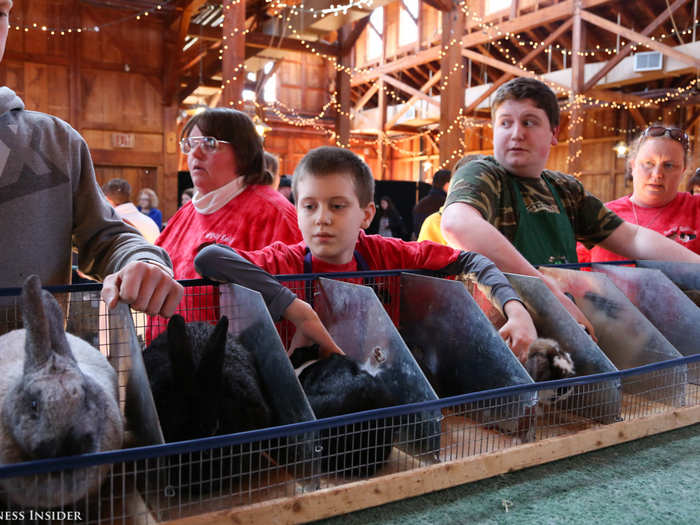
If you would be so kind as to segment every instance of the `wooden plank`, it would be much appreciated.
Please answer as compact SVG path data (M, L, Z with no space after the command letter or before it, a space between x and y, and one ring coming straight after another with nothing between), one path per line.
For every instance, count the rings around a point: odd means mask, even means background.
M420 99L425 101L430 104L439 107L440 105L439 101L437 101L428 96L423 92L416 89L394 78L387 75L382 75L382 79L387 83L392 85L405 92Z
M675 58L680 61L700 69L700 58L694 57L676 50L674 47L667 46L640 33L631 30L587 11L582 11L581 15L584 20L608 31L614 34L618 34L634 42L638 42L669 57Z
M174 525L229 525L233 523L240 525L266 523L273 515L277 524L296 524L329 517L408 498L525 468L554 461L680 428L700 422L700 405L686 408L677 408L664 413L633 420L597 427L571 434L526 444L503 450L372 479L352 482L342 486L309 493L290 498L283 498L231 509L175 520L167 523Z
M582 20L581 0L574 0L574 8L572 34L572 61L571 74L572 74L570 99L571 105L570 119L568 128L569 142L567 171L577 178L581 174L583 146L582 144L584 112L581 107L581 103L577 100L577 96L581 94L584 82L585 57L583 53L586 48L586 28Z
M368 89L357 103L353 109L354 114L355 113L359 112L370 99L376 94L379 89L379 83L377 82Z
M246 46L261 48L275 48L292 51L307 53L314 53L311 47L317 52L333 57L338 56L340 49L337 45L311 41L304 41L300 39L279 36L256 32L250 32L245 35L245 40Z
M223 25L223 32L227 37L223 52L222 67L222 78L223 92L220 102L220 106L240 109L242 105L242 92L245 79L245 70L243 66L245 59L245 36L241 29L245 27L245 0L223 3L224 20Z
M463 154L463 139L464 135L459 120L463 114L464 102L464 94L466 87L466 75L463 66L463 61L460 50L460 42L466 26L466 19L465 14L458 6L447 13L443 13L442 20L442 46L445 51L440 63L440 70L445 72L442 78L442 85L440 89L440 140L439 157L441 166L452 166Z

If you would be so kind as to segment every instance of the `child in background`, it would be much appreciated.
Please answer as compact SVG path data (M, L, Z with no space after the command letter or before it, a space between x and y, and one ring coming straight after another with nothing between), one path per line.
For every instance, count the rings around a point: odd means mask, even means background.
M335 147L321 147L309 152L297 166L292 183L296 201L299 226L303 236L303 242L292 245L277 242L258 251L236 251L224 245L208 245L195 257L195 267L201 275L223 282L237 282L241 266L251 261L272 274L289 274L400 269L416 269L437 270L447 275L468 274L475 278L480 287L492 297L507 319L499 333L522 361L526 358L529 346L537 336L532 319L505 277L491 261L477 253L456 250L430 242L417 243L363 233L376 212L373 200L374 180L368 166L351 151Z

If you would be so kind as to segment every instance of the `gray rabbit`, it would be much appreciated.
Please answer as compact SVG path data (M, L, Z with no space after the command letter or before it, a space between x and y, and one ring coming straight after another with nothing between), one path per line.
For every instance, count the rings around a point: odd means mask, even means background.
M39 277L32 275L25 280L21 296L24 327L0 336L0 465L117 449L122 446L124 429L118 399L117 375L105 357L96 349L83 340L64 331L63 312L53 296L42 289ZM86 496L98 487L109 471L110 465L99 466L30 476L0 479L0 483L12 501L23 506L48 508L72 504Z

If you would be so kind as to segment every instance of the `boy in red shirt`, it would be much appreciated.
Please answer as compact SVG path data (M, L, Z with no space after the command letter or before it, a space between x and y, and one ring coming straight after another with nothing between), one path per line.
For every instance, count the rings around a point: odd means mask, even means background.
M368 227L376 211L373 200L374 180L368 166L351 151L335 147L321 147L308 152L296 168L292 185L299 225L304 241L293 245L277 242L258 251L236 251L225 245L212 245L205 248L195 257L195 267L201 275L220 281L239 282L241 269L249 260L272 274L289 274L362 271L367 270L414 269L436 270L451 275L465 273L474 277L482 290L486 290L508 319L499 332L522 362L526 359L529 346L537 335L532 319L505 277L490 260L477 253L457 250L431 242L406 242L399 239L364 234L363 228Z

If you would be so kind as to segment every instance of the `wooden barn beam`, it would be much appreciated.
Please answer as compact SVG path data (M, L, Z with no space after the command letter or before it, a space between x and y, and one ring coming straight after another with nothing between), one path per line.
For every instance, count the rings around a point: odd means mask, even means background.
M684 128L686 132L690 131L694 125L700 121L700 110L695 110L693 114L688 118Z
M387 75L382 75L381 78L387 83L409 94L427 102L428 103L439 107L440 103L427 95L423 92L416 89L394 78Z
M596 73L584 85L583 91L586 92L594 86L610 71L626 57L629 55L632 50L633 44L630 42L620 49L621 50L612 58ZM647 37L660 26L680 7L689 0L677 0L666 9L648 25L644 28L640 34Z
M245 0L234 0L232 1L224 1L223 6L224 19L223 24L223 34L228 36L223 48L222 75L223 94L219 102L221 106L239 109L242 104L242 92L245 79L245 72L243 66L245 59L245 43L246 37L243 31L245 27Z
M339 52L340 56L348 55L354 46L360 36L365 29L369 22L371 16L367 16L355 22L355 23L344 39L338 39L342 46Z
M568 128L569 133L568 148L568 171L576 177L581 175L584 124L583 126L584 112L577 97L582 93L584 82L585 55L583 53L586 48L586 29L582 17L582 11L581 0L574 0L572 35L572 74L570 99L571 105L570 120Z
M412 96L404 105L399 111L395 113L391 119L387 123L387 129L391 129L395 127L397 121L411 108L413 104L419 100L419 96ZM420 90L422 93L426 93L429 89L437 83L441 77L441 73L439 71L423 85Z
M335 142L337 146L344 147L349 147L351 126L350 121L351 99L350 76L348 72L351 65L351 57L349 51L352 49L352 45L346 46L346 42L353 37L353 31L347 25L342 27L338 31L338 40L341 44L343 49L349 50L339 56L339 65L341 66L336 73L336 92L338 96L336 101L337 107L335 121Z
M570 28L573 24L573 19L567 20L545 39L541 45L531 51L524 57L514 65L518 66L524 66L545 50L549 45ZM470 114L500 86L515 76L514 74L506 73L498 79L488 89L466 108L465 114Z
M378 92L379 88L379 83L375 82L362 96L358 101L353 110L354 113L361 111L368 101Z
M386 177L385 169L386 165L386 147L385 143L387 107L386 94L384 83L384 81L381 77L377 82L378 86L378 93L379 101L378 105L379 115L378 146L377 150L378 156L378 164L379 174L375 174L380 180L384 180Z
M314 53L309 47L313 47L319 53L331 56L338 56L340 49L337 45L314 41L304 41L295 38L283 37L257 32L249 32L245 37L245 44L248 46L262 48L275 48L285 50L308 53Z
M488 29L467 34L462 38L462 46L467 47L472 47L502 38L505 33L516 33L570 17L573 9L573 0L567 0L520 16L514 20L509 20L498 25L498 28ZM441 44L419 52L377 67L369 71L353 76L351 83L354 86L368 82L377 78L382 74L389 74L440 59ZM582 0L583 8L593 8L598 6L616 2L618 0Z
M447 164L451 165L462 156L464 140L462 128L458 124L463 112L466 83L466 77L461 50L461 42L466 26L466 15L459 7L454 7L451 11L442 14L442 28L441 47L445 50L440 62L440 69L443 73L440 100L440 151L439 160L441 165Z
M636 124L641 128L646 128L648 124L647 120L643 116L638 108L629 108L629 112Z
M669 57L675 58L696 68L700 69L700 58L695 57L679 51L672 47L665 45L642 34L631 30L620 25L586 11L582 10L581 16L585 21L602 28L614 34L619 34L629 40L640 43Z

